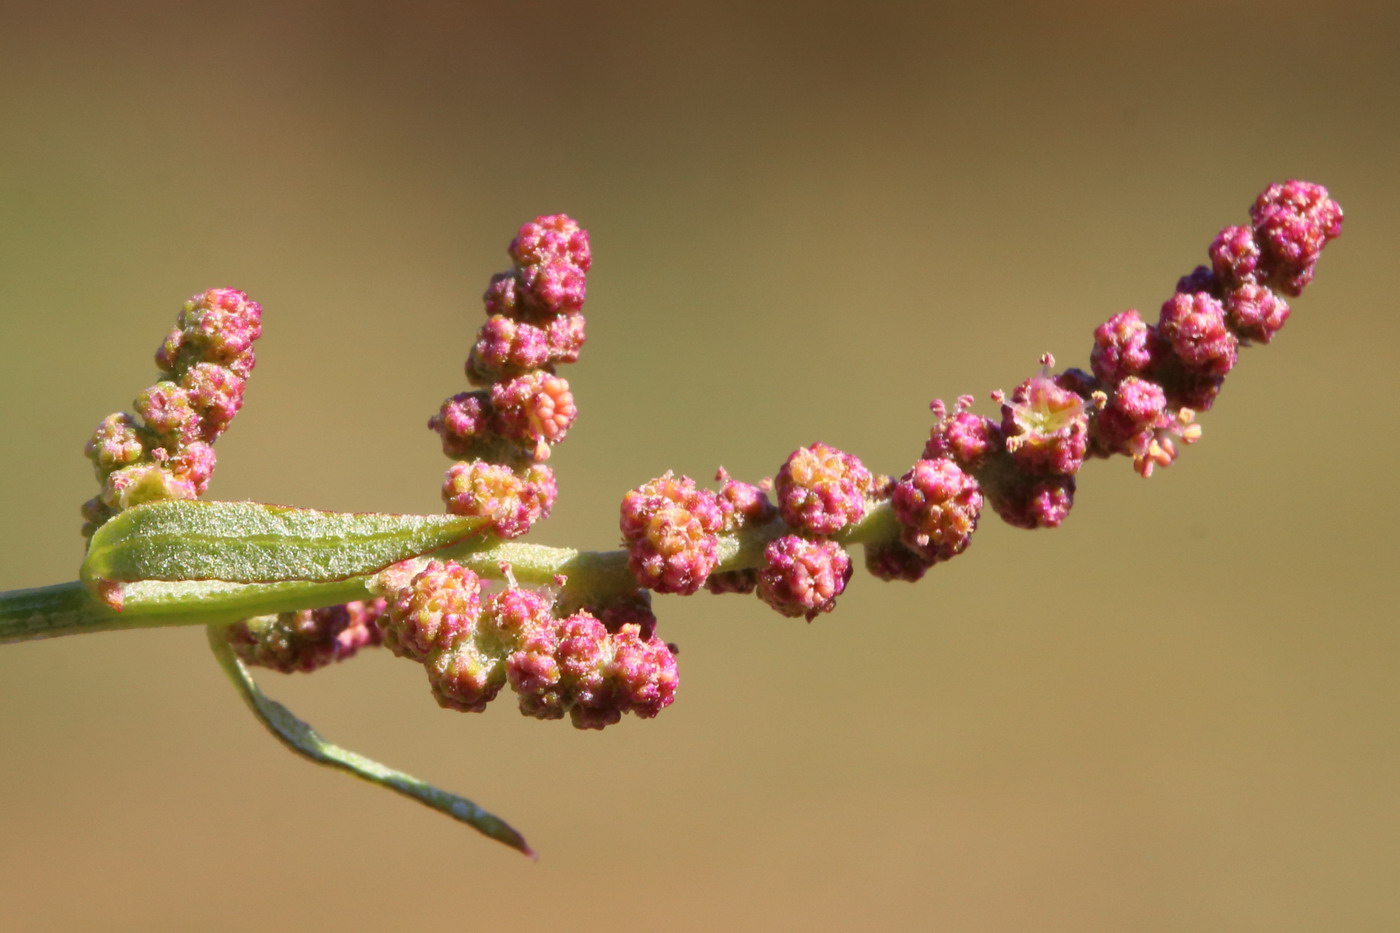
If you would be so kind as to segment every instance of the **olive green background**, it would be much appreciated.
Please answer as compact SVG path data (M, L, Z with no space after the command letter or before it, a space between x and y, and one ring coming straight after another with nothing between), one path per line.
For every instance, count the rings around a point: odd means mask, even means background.
M808 623L781 618L750 597L658 598L664 636L682 645L680 697L661 717L589 734L516 716L507 697L481 717L438 710L417 667L379 653L310 677L262 676L266 687L336 740L468 795L514 822L543 855L534 864L419 806L292 758L248 717L194 630L121 633L0 647L0 926L8 930L531 930L1378 931L1400 929L1400 641L1393 596L1397 444L1400 14L1392 3L1070 3L1034 5L512 3L4 4L0 5L0 450L5 468L0 588L71 580L81 555L77 506L96 489L81 448L92 427L151 381L150 356L186 295L216 285L247 289L266 309L258 369L209 494L338 509L436 511L443 458L423 423L443 397L458 390L484 287L518 224L542 212L571 212L593 233L588 347L569 371L582 414L555 458L562 498L537 541L613 548L621 492L669 468L707 479L720 464L744 479L771 475L794 447L821 439L898 473L920 452L932 397L1013 387L1046 351L1082 365L1096 324L1130 305L1150 314L1267 183L1295 176L1326 183L1347 211L1346 227L1277 342L1245 353L1196 448L1146 483L1122 461L1090 464L1067 526L1031 535L987 518L971 551L914 587L855 576L836 613Z

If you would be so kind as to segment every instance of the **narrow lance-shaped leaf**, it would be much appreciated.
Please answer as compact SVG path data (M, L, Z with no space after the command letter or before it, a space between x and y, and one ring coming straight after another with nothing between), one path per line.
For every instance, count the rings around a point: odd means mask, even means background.
M111 519L93 535L81 576L93 584L145 581L225 581L238 583L331 582L374 573L394 563L461 542L480 531L485 519L477 517L330 512L247 502L177 500L149 503L129 509Z

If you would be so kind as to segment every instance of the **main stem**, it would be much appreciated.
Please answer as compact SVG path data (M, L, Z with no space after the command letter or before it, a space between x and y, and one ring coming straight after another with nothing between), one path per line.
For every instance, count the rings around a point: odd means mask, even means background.
M322 607L370 597L371 574L333 582L232 583L223 581L142 581L124 586L125 609L116 612L78 581L0 593L0 644L69 635L129 629L195 625L223 625L251 616ZM517 582L529 585L554 585L563 576L560 598L575 604L601 603L636 590L636 584L624 550L587 552L528 543L497 541L484 548L479 538L431 554L435 557L456 560L482 577L502 579L504 564ZM761 567L766 545L789 530L780 519L719 536L717 572ZM897 534L897 525L887 502L881 502L836 537L843 544L858 544L890 538Z

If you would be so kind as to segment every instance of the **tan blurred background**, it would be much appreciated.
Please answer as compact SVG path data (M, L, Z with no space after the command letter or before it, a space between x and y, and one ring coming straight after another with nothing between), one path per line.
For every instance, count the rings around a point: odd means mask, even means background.
M929 398L1014 386L1046 351L1084 363L1094 325L1129 305L1151 312L1270 180L1324 181L1347 210L1346 230L1275 345L1248 353L1182 463L1144 483L1122 462L1091 464L1067 527L1030 535L988 519L970 553L913 587L857 575L837 612L807 626L741 597L657 600L665 636L682 644L680 699L658 719L587 734L515 716L508 698L479 718L438 710L417 667L377 654L314 676L262 681L332 738L468 795L512 820L543 854L536 865L404 800L296 760L260 730L226 686L195 629L115 634L0 647L0 925L6 930L539 930L1376 931L1400 929L1400 643L1393 598L1398 337L1393 268L1400 241L1400 14L1392 4L1274 2L961 6L384 3L0 5L0 455L7 464L0 588L70 580L81 556L77 508L96 488L80 449L93 425L151 381L150 355L186 295L215 285L245 288L266 308L258 371L210 494L340 509L435 511L443 457L422 423L461 378L484 287L516 226L540 212L569 211L593 232L589 346L569 375L583 415L555 458L562 500L538 541L612 548L620 493L664 470L769 476L793 447L821 439L900 472L921 449Z

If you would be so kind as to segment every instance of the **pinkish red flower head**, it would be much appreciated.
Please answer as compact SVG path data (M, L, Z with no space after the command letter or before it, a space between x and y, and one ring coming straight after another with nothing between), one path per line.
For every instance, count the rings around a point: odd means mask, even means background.
M1088 418L1083 399L1076 393L1060 386L1049 376L1036 376L1020 384L1007 399L1002 400L1002 430L1005 448L1025 472L1040 475L1068 475L1077 472L1084 459L1087 447ZM1047 356L1046 366L1054 365Z
M1290 308L1284 299L1267 286L1253 283L1246 283L1228 292L1223 300L1226 323L1243 344L1255 343L1268 344L1288 319Z
M138 462L145 454L145 448L139 427L132 415L125 413L114 413L103 420L95 430L85 449L85 454L93 463L100 481L113 471Z
M670 646L653 636L644 637L641 628L634 624L626 624L609 636L611 656L607 674L613 688L613 702L620 711L633 713L641 718L653 718L673 702L679 680L675 658Z
M383 600L352 602L320 609L291 612L252 618L237 623L228 630L228 640L241 660L250 665L265 667L285 673L310 672L354 656L361 648L380 644L380 631L375 622L385 609Z
M552 616L553 600L542 592L516 586L510 586L494 594L485 602L482 612L483 624L489 627L498 639L504 643L516 643L535 630L553 625L555 621Z
M1238 340L1226 325L1224 308L1219 300L1207 293L1177 294L1163 304L1158 329L1162 337L1169 343L1176 358L1188 372L1206 376L1225 376L1233 367L1237 358Z
M580 608L598 618L610 633L618 633L625 625L635 626L644 640L649 639L656 632L657 620L651 602L651 591L639 588L628 593L611 594L606 597L592 597Z
M440 434L444 452L447 456L455 458L466 458L485 444L491 435L490 422L491 410L486 391L458 393L444 401L438 414L429 419L428 428Z
M576 362L579 358L582 347L586 341L586 320L582 312L565 312L552 317L546 326L545 333L548 362L551 366Z
M561 620L555 659L560 671L561 701L568 706L574 725L578 728L600 729L619 721L623 711L615 701L608 684L609 636L601 622L583 611Z
M898 540L892 540L867 544L865 548L865 566L872 576L885 581L898 580L915 583L924 576L927 570L940 561L937 556L913 550Z
M717 498L723 515L723 531L734 531L742 527L767 523L777 517L777 510L762 487L733 480L724 469L720 467L715 479L722 484Z
M500 655L484 649L478 642L479 628L474 625L457 634L451 642L432 651L424 661L431 691L434 697L443 708L466 712L483 712L490 701L494 699L507 682L506 664Z
M159 444L169 449L177 448L199 436L201 432L200 416L196 411L190 395L184 388L173 382L161 381L145 389L134 401L135 412Z
M144 390L134 402L139 421L127 414L111 415L99 425L85 450L105 487L84 509L84 536L90 536L101 524L122 509L150 501L193 498L205 492L216 460L209 445L225 430L243 403L246 378L255 363L251 344L261 334L261 308L240 291L218 288L193 297L184 305L172 330L155 356L165 378Z
M538 217L534 222L522 226L509 251L516 265L519 287L527 305L533 310L549 314L574 312L582 308L586 295L586 275L591 265L591 250L587 232L565 214Z
M1002 519L1014 527L1028 529L1056 527L1064 521L1072 506L1076 483L1073 475L1049 476L1033 476L1013 470L1003 470L984 478L983 490L988 502Z
M1260 250L1251 227L1230 226L1222 229L1208 249L1216 282L1227 288L1233 288L1243 284L1254 283L1260 257ZM1199 290L1214 293L1215 288Z
M199 441L193 441L179 450L175 455L164 459L162 464L178 481L190 483L196 496L203 494L206 490L217 461L212 445ZM159 453L159 447L153 454Z
M189 368L198 362L212 363L229 369L246 378L253 365L252 344L261 334L261 307L244 293L233 289L212 289L186 300L177 318L177 324L157 351L156 360L158 367L176 380Z
M900 540L910 549L944 560L961 553L967 546L976 528L983 501L981 490L975 477L965 472L951 459L919 460L893 487L890 498L891 507L904 529Z
M818 615L833 610L836 598L843 592L852 572L849 557L839 544L830 540L813 540L794 535L785 535L769 543L765 550L764 563L758 574L758 597L786 617L804 616L809 623Z
M1330 198L1325 187L1307 182L1292 180L1284 183L1272 185L1260 195L1250 210L1255 235L1261 250L1260 264L1268 284L1289 296L1297 297L1312 279L1317 260L1325 244L1341 234L1343 215L1340 206Z
M972 413L968 410L973 402L972 397L965 395L958 398L954 411L950 415L941 399L935 399L929 406L936 419L922 457L928 460L946 458L954 460L965 470L972 471L979 469L989 454L1001 449L1002 437L1000 427L990 419Z
M775 493L780 516L789 526L799 533L822 536L833 535L849 524L860 520L866 512L866 497L873 489L873 476L857 457L820 442L793 452L775 477Z
M550 446L563 440L578 413L567 380L544 371L535 371L524 376L493 384L490 388L490 403L496 417L494 424L500 434L531 450L535 461L548 459Z
M384 644L396 655L423 662L435 651L452 646L462 634L475 626L481 611L479 578L472 571L453 561L432 560L402 588L394 591L388 600L387 612L380 623L384 633Z
M629 551L629 565L640 586L660 592L688 595L698 590L717 562L718 533L723 527L724 518L717 495L699 488L691 478L668 473L629 492L624 498L621 509L620 530Z
M1136 310L1131 309L1112 316L1094 331L1094 345L1090 359L1092 371L1102 383L1110 385L1130 376L1143 374L1153 366L1154 358L1148 327Z
M491 532L502 538L514 538L523 535L534 523L547 516L557 494L553 473L548 467L541 464L532 465L521 475L509 466L479 461L457 462L447 472L442 489L442 495L448 511L457 515L485 517L489 519Z
M466 373L472 384L483 386L504 378L514 377L542 367L550 361L550 346L546 330L501 314L490 315L478 333L478 338L467 360Z

